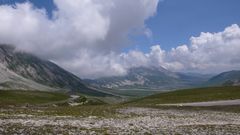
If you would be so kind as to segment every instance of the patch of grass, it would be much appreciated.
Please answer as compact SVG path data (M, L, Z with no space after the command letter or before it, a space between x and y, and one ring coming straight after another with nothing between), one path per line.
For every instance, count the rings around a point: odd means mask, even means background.
M97 98L89 98L86 103L85 105L106 105L108 104L103 101Z
M199 88L195 89L179 90L171 92L162 93L146 97L139 99L126 103L126 104L135 105L154 105L158 104L175 103L180 103L197 102L208 101L225 100L240 99L240 87L211 87L207 88Z
M12 105L19 105L28 104L32 105L48 103L53 102L66 100L70 97L68 95L61 93L48 92L32 91L13 90L0 90L0 104L1 106Z
M72 101L79 103L86 102L87 100L88 99L84 96L81 96L77 98Z
M83 117L87 117L92 116L101 117L114 118L118 115L117 110L118 109L122 107L123 106L117 105L88 105L84 106L69 106L45 107L29 107L26 109L27 108L17 107L2 107L0 110L0 114L5 114L3 116L7 117L8 115L11 116L17 114L24 114L38 116L66 116ZM0 116L1 119L1 115Z
M115 117L116 113L117 114L116 110L122 107L119 105L88 105L84 106L77 106L73 107L69 106L55 107L46 108L43 112L43 115L49 115L66 116L76 116L87 117L91 116L104 117Z
M137 89L120 89L122 90L116 89L104 89L104 91L111 93L115 95L126 97L137 98L147 96L158 93L161 91L156 91L145 89L139 89L135 88Z

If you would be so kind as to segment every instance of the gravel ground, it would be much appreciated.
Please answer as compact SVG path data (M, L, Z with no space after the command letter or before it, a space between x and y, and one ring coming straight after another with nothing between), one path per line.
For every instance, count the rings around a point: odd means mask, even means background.
M225 100L217 101L201 102L186 103L170 104L157 104L160 106L194 106L192 107L196 106L194 107L198 106L202 107L206 106L204 107L209 106L223 106L236 105L240 105L240 99L236 99L238 100Z
M114 134L118 135L129 134L182 134L199 135L197 134L206 135L212 134L215 135L223 135L227 134L240 135L240 114L236 113L232 113L211 111L198 111L176 110L172 109L166 110L155 109L149 108L136 108L133 107L120 109L118 111L119 114L114 118L100 118L95 116L83 117L76 117L66 116L62 117L52 116L43 116L21 115L10 115L0 114L0 134L59 134L81 135L82 134Z

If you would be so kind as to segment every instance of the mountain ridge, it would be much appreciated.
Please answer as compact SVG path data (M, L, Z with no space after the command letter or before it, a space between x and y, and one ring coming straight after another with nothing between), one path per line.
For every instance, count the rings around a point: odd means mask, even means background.
M5 71L9 71L7 72L11 77L9 78L12 78L11 85L16 84L18 84L19 79L20 80L28 80L29 85L33 84L33 83L40 86L46 86L44 88L48 88L53 90L56 91L67 91L71 93L78 93L95 96L102 96L109 95L102 92L95 90L92 89L86 86L82 80L73 74L63 69L57 65L49 61L41 59L29 53L24 52L16 51L14 47L9 45L0 45L0 55L1 71L3 75ZM42 89L42 88L35 87L29 87L37 90ZM5 82L3 77L1 83L3 87ZM26 83L22 85L26 85L26 90L28 86L27 83Z
M231 71L223 72L209 79L207 83L206 84L206 85L211 86L240 86L240 70L233 70Z
M133 68L129 69L127 75L121 76L108 77L95 79L96 80L84 80L87 82L91 85L92 85L99 88L122 89L140 89L161 90L169 90L173 89L180 88L196 87L208 79L207 77L200 77L192 75L181 73L172 72L162 67L136 67L138 68Z

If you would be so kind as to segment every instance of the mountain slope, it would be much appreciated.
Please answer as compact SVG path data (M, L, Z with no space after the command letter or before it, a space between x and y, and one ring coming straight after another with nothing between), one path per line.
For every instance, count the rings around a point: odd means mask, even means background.
M215 87L203 88L187 89L179 90L168 92L157 94L134 100L129 102L129 104L145 105L158 106L159 104L163 104L182 103L201 102L213 101L224 100L230 100L239 99L240 97L240 87L235 87L229 86L227 87Z
M37 84L42 86L49 87L60 90L70 90L70 92L78 92L84 94L96 96L102 96L106 95L106 94L89 88L85 86L81 79L80 79L76 76L61 68L55 64L49 61L43 60L33 55L23 52L21 52L15 51L14 47L6 45L0 45L0 62L2 66L1 75L4 74L4 68L7 72L7 73L10 77L7 78L12 78L14 85L19 83L19 80L23 81L24 80L28 82L25 84L29 84L25 87L29 87L28 85Z
M206 79L204 77L200 78L202 77L193 76L181 73L177 73L169 71L161 67L159 68L153 67L149 68L143 67L139 67L137 68L133 68L129 69L128 74L124 76L109 77L101 78L94 80L86 80L87 82L96 87L110 88L113 89L143 89L162 90L166 90L184 88L196 86L201 83Z
M223 85L232 86L240 86L240 71L230 71L228 72L224 72L218 75L213 77L209 80L208 79L207 85L212 86L219 86Z
M24 78L21 76L8 69L3 65L0 62L0 89L15 89L32 90L49 91L57 91L57 89L53 88L40 84L28 79Z

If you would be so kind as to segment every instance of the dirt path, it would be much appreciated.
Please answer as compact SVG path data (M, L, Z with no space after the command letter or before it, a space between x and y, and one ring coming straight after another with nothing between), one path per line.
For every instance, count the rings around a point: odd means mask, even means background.
M201 107L201 106L205 107L210 106L223 106L236 105L240 105L240 99L236 99L238 100L223 100L217 101L201 102L186 103L170 104L157 104L160 106L194 106L192 107L196 106L194 107L198 106Z
M75 95L70 95L70 97L68 99L64 100L51 102L47 103L39 104L39 106L44 106L56 104L67 103L71 102L80 97L81 96Z

